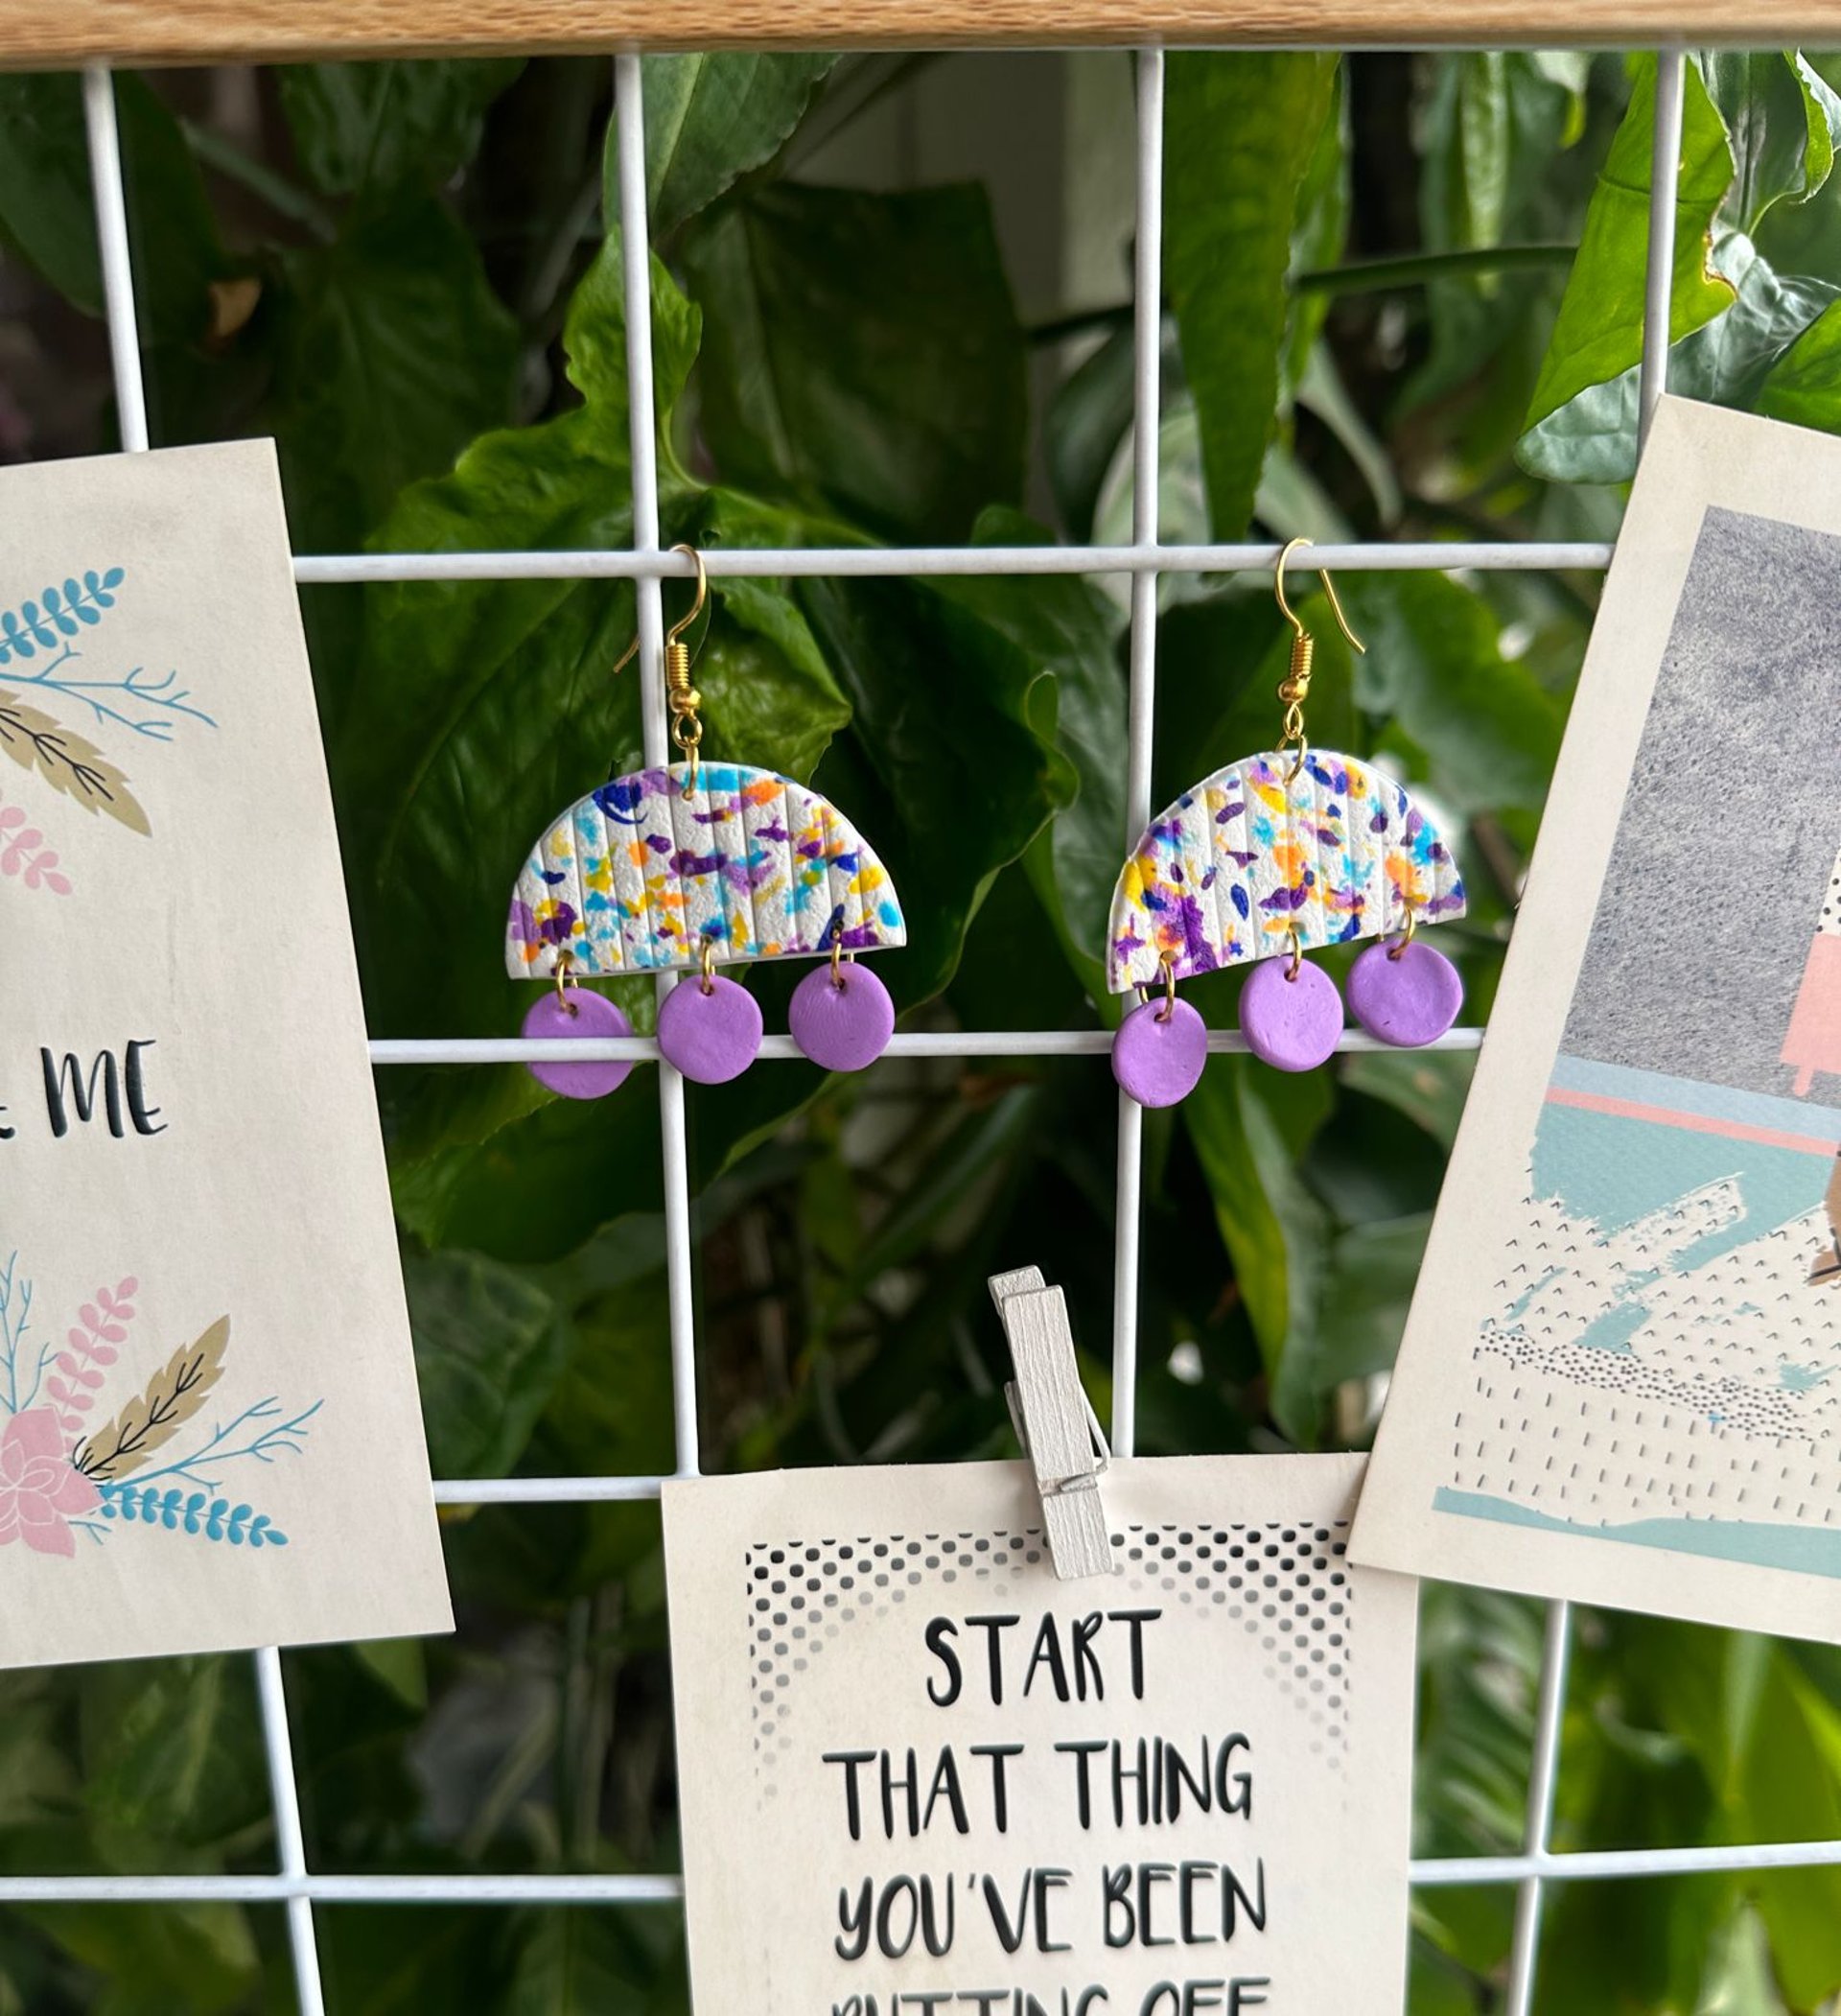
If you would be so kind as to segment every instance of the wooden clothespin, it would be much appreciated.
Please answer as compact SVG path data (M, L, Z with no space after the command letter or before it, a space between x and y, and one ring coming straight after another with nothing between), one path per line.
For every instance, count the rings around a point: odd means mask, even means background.
M1114 1562L1100 1482L1109 1464L1109 1448L1081 1382L1063 1292L1046 1286L1038 1269L1030 1267L991 1278L990 1286L1008 1338L1016 1377L1005 1389L1018 1438L1035 1469L1051 1556L1058 1578L1067 1580L1111 1574Z

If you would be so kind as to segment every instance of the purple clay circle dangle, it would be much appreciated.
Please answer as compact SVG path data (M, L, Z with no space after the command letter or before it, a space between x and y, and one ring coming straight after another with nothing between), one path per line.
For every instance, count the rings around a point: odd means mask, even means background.
M632 1036L631 1021L615 1003L599 994L577 987L565 987L560 973L557 988L533 1004L521 1023L524 1038L574 1040ZM621 1085L634 1067L629 1060L531 1063L525 1067L538 1082L564 1098L593 1100L610 1094Z
M789 1005L788 1023L793 1040L803 1054L825 1069L843 1072L861 1070L882 1055L894 1032L896 1014L893 1000L880 979L867 968L840 960L838 948L834 943L829 967L813 970L796 987Z
M759 1006L744 987L711 971L713 947L705 941L701 973L695 982L681 982L661 1000L656 1031L662 1056L690 1081L708 1085L725 1084L744 1071L758 1054L764 1026Z
M1343 1030L1342 1003L1333 981L1321 970L1304 961L1294 944L1290 961L1272 957L1257 966L1243 987L1239 1009L1240 1027L1253 1055L1276 1068L1298 1073L1321 1066L1333 1054Z
M1111 1066L1116 1082L1137 1104L1149 1108L1165 1108L1178 1103L1196 1089L1206 1062L1206 1026L1197 1010L1175 995L1174 961L1167 952L1162 961L1166 988L1162 1002L1144 1000L1122 1020L1111 1046Z
M1444 954L1413 936L1410 923L1405 936L1396 943L1376 942L1365 949L1351 968L1346 984L1348 1006L1363 1028L1379 1040L1396 1046L1414 1047L1433 1043L1450 1029L1461 1008L1464 989L1456 969Z

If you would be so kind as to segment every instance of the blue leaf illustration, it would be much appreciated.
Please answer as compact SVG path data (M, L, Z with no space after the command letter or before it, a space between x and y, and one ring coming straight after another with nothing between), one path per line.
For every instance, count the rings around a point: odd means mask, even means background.
M202 1491L186 1492L179 1486L163 1490L154 1486L138 1487L131 1484L105 1483L99 1487L102 1518L200 1536L210 1542L227 1541L233 1546L248 1546L251 1551L290 1545L288 1537L267 1514L256 1514L248 1504L235 1505Z

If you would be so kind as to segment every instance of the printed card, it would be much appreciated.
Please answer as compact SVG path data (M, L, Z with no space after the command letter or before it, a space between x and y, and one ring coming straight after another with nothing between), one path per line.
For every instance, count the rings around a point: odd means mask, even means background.
M1343 1549L1362 1457L1121 1460L1103 1481L1116 1563L1110 1576L1060 1582L1045 1555L1032 1469L1014 1463L784 1473L665 1485L664 1515L693 2002L702 2010L747 2007L763 2016L1245 2016L1263 2007L1304 2016L1399 2016L1404 1995L1415 1593L1410 1581L1349 1567Z
M1490 1028L1446 1183L1354 1535L1357 1559L1418 1574L1841 1642L1841 441L1672 399L1662 407L1636 483L1576 697Z
M334 824L271 445L253 442L12 469L0 474L0 911L8 949L0 982L0 1664L15 1665L440 1630L451 1625Z

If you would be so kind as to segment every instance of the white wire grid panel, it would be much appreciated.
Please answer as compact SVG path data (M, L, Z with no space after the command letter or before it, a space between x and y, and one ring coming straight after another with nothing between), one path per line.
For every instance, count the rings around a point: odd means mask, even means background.
M1127 821L1120 846L1127 849L1149 820L1157 575L1270 567L1273 545L1159 546L1156 521L1161 273L1163 52L1137 53L1134 506L1130 546L720 551L707 557L711 575L1127 574L1131 577ZM315 1903L639 1905L677 1901L680 1879L655 1876L327 1875L308 1871L279 1653L270 1648L254 1654L278 1841L277 1872L259 1876L5 1877L0 1901L162 1903L209 1899L285 1904L302 2016L325 2016L313 1913ZM631 398L634 549L629 551L297 556L295 579L304 582L616 577L636 581L647 763L663 763L668 751L661 668L663 580L691 573L687 559L660 551L640 57L615 58L619 225L625 245L626 324ZM1504 2016L1529 2016L1546 1882L1841 1864L1841 1840L1560 1853L1549 1847L1571 1636L1568 1605L1550 1606L1522 1853L1414 1862L1415 1886L1517 1885L1517 1905ZM84 101L121 437L128 451L149 447L112 78L100 66L85 74ZM663 1144L677 1476L699 1473L690 1219L683 1077L658 1062ZM1685 59L1677 49L1660 54L1641 391L1644 432L1665 384ZM1142 1113L1119 1094L1111 1447L1123 1456L1134 1448ZM1320 545L1302 565L1373 569L1602 569L1611 558L1606 544ZM372 1043L374 1063L467 1063L611 1056L658 1059L651 1038L567 1043L417 1040ZM652 1475L435 1482L436 1500L451 1505L655 1499L663 1480ZM1106 1055L1107 1032L971 1032L896 1036L891 1049L909 1056ZM795 1058L790 1038L767 1038L764 1060ZM1456 1028L1440 1046L1475 1048L1481 1032ZM1211 1049L1243 1048L1237 1036L1213 1034ZM1370 1039L1349 1032L1342 1049L1373 1048Z

